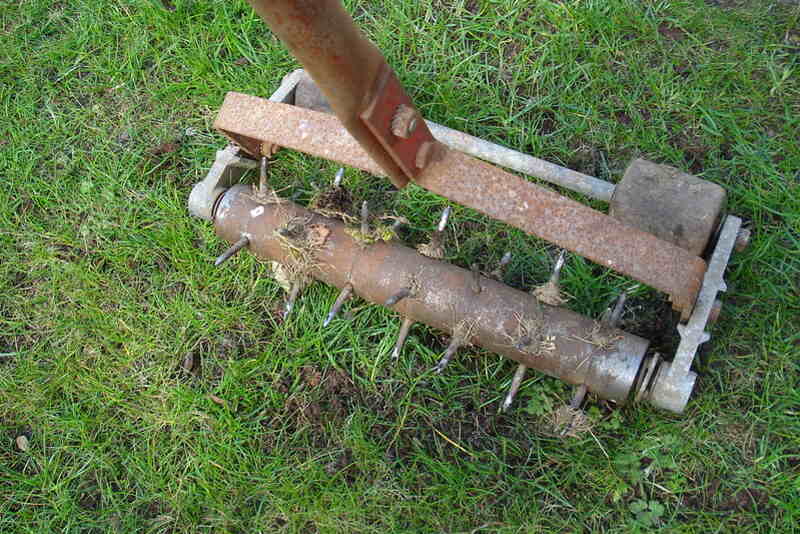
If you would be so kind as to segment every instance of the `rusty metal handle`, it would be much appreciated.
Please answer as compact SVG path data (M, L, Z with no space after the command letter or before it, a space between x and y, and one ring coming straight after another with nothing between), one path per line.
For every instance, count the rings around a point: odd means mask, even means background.
M419 116L377 47L362 34L339 0L318 0L311 2L299 0L248 0L249 3L310 74L328 100L333 110L348 131L383 170L397 187L403 187L419 171L407 154L414 156L421 144L434 140L421 117L414 126L413 136L405 137L391 131L391 121L401 104L412 109ZM383 122L372 120L380 110L384 112ZM384 119L389 113L389 125Z

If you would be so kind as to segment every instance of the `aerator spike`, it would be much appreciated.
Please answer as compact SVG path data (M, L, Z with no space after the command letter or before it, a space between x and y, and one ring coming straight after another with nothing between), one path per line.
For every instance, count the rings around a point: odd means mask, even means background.
M533 291L534 296L540 301L550 305L557 306L563 305L566 301L561 292L559 281L561 271L565 263L565 251L562 250L557 259L548 282L537 287Z
M407 337L409 333L410 329L414 322L410 317L404 317L399 331L397 340L392 352L392 359L397 359L401 352Z
M562 249L558 257L554 267L553 272L551 276L551 280L558 282L560 277L560 273L565 263L565 255L566 251Z
M570 402L570 407L573 409L579 409L588 391L587 387L584 383L576 387L572 398Z
M587 424L587 420L586 415L579 409L584 400L588 390L586 384L581 384L576 387L572 398L569 405L561 408L560 412L566 414L566 421L563 421L563 427L559 434L563 437L567 435L572 435L573 430L578 430L582 426Z
M501 412L507 412L510 407L511 406L523 380L527 367L523 364L519 364L514 375L508 392L501 406Z
M243 236L215 260L214 265L218 267L235 255L245 247L249 245L249 238L243 235Z
M369 210L368 203L365 199L362 204L361 211L361 233L366 236L368 234L369 230L368 220L369 216Z
M291 285L289 295L286 303L285 310L283 315L283 319L286 320L293 309L297 298L300 292L302 286L300 282L294 281Z
M447 366L450 362L457 351L463 344L462 340L457 336L453 336L450 343L443 356L433 369L436 374L440 374Z
M448 206L444 208L442 213L436 230L440 233L444 231L448 222L452 207Z
M268 160L267 156L262 156L260 163L259 184L259 192L262 194L266 194L269 189L267 181L268 175Z
M470 267L471 273L472 273L470 285L471 289L476 295L481 293L482 288L481 283L481 274L477 264L472 264Z
M343 167L340 167L337 171L334 178L333 185L334 188L338 188L341 187L342 180L344 176L345 171Z
M610 328L616 328L621 318L623 310L627 297L627 293L623 291L616 300L614 306L606 309L601 318L601 323Z
M401 289L385 301L384 306L389 307L394 306L402 300L412 295L411 289L406 287Z
M351 296L353 290L353 286L351 284L347 284L340 292L330 310L326 318L323 323L323 327L327 327L334 318L335 318L344 302Z
M501 280L503 276L503 272L505 268L510 262L512 255L510 251L506 251L500 260L497 267L492 271L491 275L494 279Z

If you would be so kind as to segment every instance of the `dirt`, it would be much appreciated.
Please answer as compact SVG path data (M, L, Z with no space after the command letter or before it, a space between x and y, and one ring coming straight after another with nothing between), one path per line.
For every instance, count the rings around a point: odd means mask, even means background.
M160 144L150 149L150 154L154 156L161 156L169 154L178 151L180 147L180 143L177 141L168 141Z
M730 491L722 488L722 479L714 479L704 490L685 494L681 498L683 506L696 510L707 510L719 512L725 512L753 510L757 512L767 512L771 507L769 503L769 494L765 489L755 486L746 487Z
M672 309L671 305L664 298L645 298L629 297L625 306L625 311L619 327L627 332L644 338L650 341L649 350L670 357L677 348L680 339L677 333L678 316Z
M684 130L673 134L669 141L671 145L683 152L685 160L693 174L698 174L703 171L706 157L710 149L704 142L701 137L688 130Z
M326 210L336 212L341 212L346 214L355 216L356 214L354 210L353 199L352 195L349 190L343 187L335 187L321 192L310 202L309 209L314 210Z
M658 29L658 33L662 36L669 40L674 41L679 41L683 40L687 36L687 32L681 28L678 27L669 22L666 21L659 24Z

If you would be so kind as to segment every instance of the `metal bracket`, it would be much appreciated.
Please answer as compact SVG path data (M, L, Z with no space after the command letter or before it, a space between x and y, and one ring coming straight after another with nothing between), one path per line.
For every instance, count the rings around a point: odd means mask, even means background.
M435 140L424 120L414 106L410 98L403 89L393 70L384 64L370 103L360 115L361 119L396 163L408 177L416 178L427 163L421 152L430 149ZM399 136L394 130L395 118L406 109L410 115L406 118L410 126Z
M678 329L681 339L672 362L665 362L660 365L653 380L648 399L655 406L678 413L684 412L698 375L690 369L700 345L710 340L710 334L706 330L718 293L727 290L724 275L732 252L737 242L743 220L734 216L727 216L707 268L694 310L686 324L679 325Z
M237 182L246 170L255 169L258 165L256 161L239 156L240 148L230 143L225 149L217 151L215 160L205 179L194 186L189 196L188 205L189 212L194 216L212 221L214 206L217 200L226 189Z

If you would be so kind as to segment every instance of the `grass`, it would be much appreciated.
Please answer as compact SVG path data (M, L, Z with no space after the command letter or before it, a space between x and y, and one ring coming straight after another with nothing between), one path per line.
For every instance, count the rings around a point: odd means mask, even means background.
M202 177L224 140L209 127L226 90L267 96L295 63L243 1L0 1L0 175L0 525L1 532L389 532L791 532L800 522L799 440L800 276L800 10L786 3L766 0L584 1L347 1L348 9L386 55L427 118L614 181L633 157L641 156L699 174L729 190L729 211L745 218L755 231L751 247L730 266L723 314L700 361L700 383L685 415L675 416L643 406L611 407L592 399L588 412L593 431L563 440L551 433L550 417L572 392L557 381L529 372L512 414L496 414L514 369L512 363L477 349L464 350L440 378L427 373L448 342L438 332L416 326L398 365L387 360L400 320L380 307L350 302L353 318L320 328L335 291L318 283L307 289L287 322L277 316L284 294L256 260L244 253L219 270L211 262L224 247L206 222L189 218L185 206L189 190ZM555 254L550 246L456 206L445 242L449 261L464 266L477 261L488 271L507 248L515 251L505 282L526 290L545 280ZM414 187L396 193L386 182L349 169L345 182L355 199L412 221L403 237L412 244L425 240L446 201ZM571 309L597 317L615 294L632 282L573 256L562 274ZM274 179L306 202L333 177L335 165L285 151L277 157ZM636 287L624 323L664 347L673 345L661 295ZM28 439L26 452L15 443L18 435ZM188 356L195 372L181 369Z

